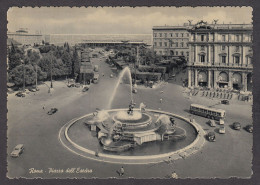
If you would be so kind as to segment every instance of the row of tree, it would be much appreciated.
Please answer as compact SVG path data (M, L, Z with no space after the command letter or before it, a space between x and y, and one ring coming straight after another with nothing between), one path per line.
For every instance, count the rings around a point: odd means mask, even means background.
M9 82L13 82L17 86L21 86L25 80L25 85L31 85L35 83L37 73L37 80L41 81L48 80L52 78L59 78L67 76L73 78L79 74L80 70L80 60L75 47L71 48L67 42L62 46L46 45L39 48L34 48L36 47L30 49L26 48L18 48L12 44L10 48L8 48L8 76Z

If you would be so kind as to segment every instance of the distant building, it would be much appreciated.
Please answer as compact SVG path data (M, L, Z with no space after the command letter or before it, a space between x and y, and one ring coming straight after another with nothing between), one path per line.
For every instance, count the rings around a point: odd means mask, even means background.
M252 75L253 67L252 58L253 54L252 47L252 33L253 29L251 24L208 24L202 21L189 28L190 40L189 44L190 48L190 55L188 65L188 87L194 86L192 87L204 86L210 88L226 88L247 91L252 91Z
M45 40L44 36L41 34L32 34L28 33L28 31L24 29L20 29L15 32L8 32L7 35L9 39L12 39L23 45L27 45L42 44L42 40Z
M190 34L187 30L188 28L188 24L184 24L183 26L155 26L151 29L153 29L153 47L156 54L164 56L183 56L188 59L189 55L189 47L188 45Z

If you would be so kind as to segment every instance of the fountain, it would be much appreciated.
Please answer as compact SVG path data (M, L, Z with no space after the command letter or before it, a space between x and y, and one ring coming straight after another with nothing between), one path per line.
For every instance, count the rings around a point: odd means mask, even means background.
M152 155L156 154L164 156L164 153L170 154L182 148L192 145L196 139L198 134L196 130L198 130L196 127L183 118L171 113L155 110L147 109L145 103L140 103L139 107L135 108L136 104L134 101L132 91L132 81L130 69L127 66L120 74L108 103L109 110L97 110L92 114L88 114L69 123L63 127L60 132L60 137L63 138L62 143L70 142L65 146L73 150L78 150L84 153L84 155L89 154L93 155L92 159L98 156L102 156L103 158L117 160L121 159L128 160L132 158L134 163L140 158L140 161L144 159L144 155ZM111 109L112 103L116 95L119 85L126 74L130 83L130 101L128 108L118 109ZM126 155L126 158L116 157L113 155ZM90 133L96 133L94 134L87 134L86 125ZM149 152L143 152L148 146ZM84 128L78 124L83 123ZM82 138L78 136L82 134ZM131 150L131 154L127 153ZM85 136L87 139L83 140ZM132 157L128 155L135 155Z

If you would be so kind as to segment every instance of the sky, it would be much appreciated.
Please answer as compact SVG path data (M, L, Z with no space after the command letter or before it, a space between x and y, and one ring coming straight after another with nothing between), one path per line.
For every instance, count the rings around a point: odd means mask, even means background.
M252 7L194 7L183 7L179 8L173 7L138 7L134 8L130 7L87 7L75 8L65 7L36 7L38 8L24 7L20 8L16 7L12 7L8 11L7 15L8 23L7 27L9 31L13 32L21 28L27 28L30 33L35 33L39 31L43 34L151 34L153 26L174 25L183 25L183 23L188 23L188 20L192 20L193 24L201 20L211 23L215 19L219 19L218 23L232 23L236 24L252 22Z

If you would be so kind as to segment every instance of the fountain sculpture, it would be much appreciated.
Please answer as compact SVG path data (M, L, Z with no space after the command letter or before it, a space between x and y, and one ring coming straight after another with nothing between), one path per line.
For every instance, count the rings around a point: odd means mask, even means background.
M127 74L129 79L130 85L131 100L128 109L120 110L97 110L93 117L88 119L86 123L92 131L97 133L97 137L102 145L102 148L106 151L118 152L125 151L138 145L139 146L146 142L171 140L174 141L185 138L185 130L179 127L174 124L174 118L170 116L163 114L159 115L152 111L146 111L146 105L143 103L140 104L139 109L135 108L136 103L134 103L132 91L132 81L130 69L127 66L121 73L117 82L113 93L109 101L109 107L111 108L112 103L117 91L119 85L125 74Z

